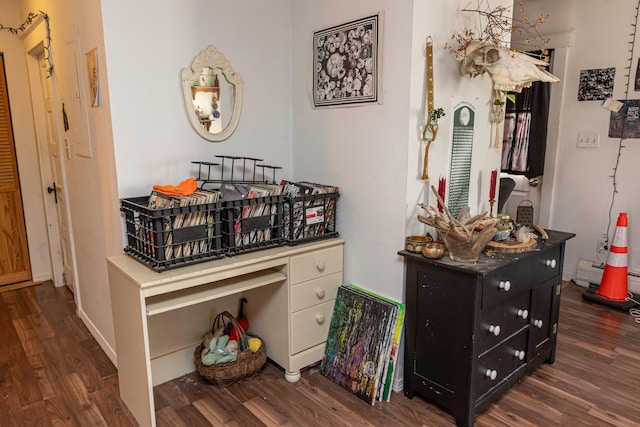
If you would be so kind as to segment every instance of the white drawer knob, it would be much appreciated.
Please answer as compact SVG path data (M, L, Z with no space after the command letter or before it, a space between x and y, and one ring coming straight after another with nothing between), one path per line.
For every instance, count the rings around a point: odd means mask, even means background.
M326 266L325 262L323 261L318 261L316 264L316 266L317 270L321 272L325 270Z
M492 381L496 379L497 377L497 371L495 370L487 369L485 372L485 376L491 379Z
M325 290L323 289L317 289L316 292L316 296L320 299L321 299L325 297Z
M519 309L517 313L517 316L523 319L527 319L528 317L528 310L525 310Z
M525 356L525 352L522 350L515 350L514 352L514 356L520 360L523 360Z
M533 325L538 328L542 328L543 326L543 321L541 320L534 320Z
M317 323L321 325L322 324L323 324L325 320L325 316L322 314L317 314L315 318Z
M501 333L500 332L501 329L499 325L491 325L489 328L489 332L496 336L497 336Z
M511 285L510 281L506 280L508 281L500 281L499 284L499 288L505 290L505 291L509 291L511 287Z
M557 263L556 259L552 259L550 260L546 260L545 263L546 266L551 268L555 268L557 264Z

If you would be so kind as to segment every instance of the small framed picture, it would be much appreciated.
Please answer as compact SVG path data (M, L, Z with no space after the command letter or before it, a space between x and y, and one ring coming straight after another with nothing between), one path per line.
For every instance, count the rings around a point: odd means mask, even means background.
M93 48L93 49L86 53L87 61L88 83L89 87L90 99L91 106L95 108L96 107L100 106L99 76L98 62L97 57L97 48Z

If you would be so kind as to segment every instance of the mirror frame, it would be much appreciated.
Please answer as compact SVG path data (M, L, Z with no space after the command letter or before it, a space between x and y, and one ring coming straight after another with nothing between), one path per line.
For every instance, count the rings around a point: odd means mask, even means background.
M227 58L214 45L210 45L208 48L200 52L195 58L191 65L191 68L183 68L181 76L184 100L188 118L192 126L201 137L209 141L216 142L220 142L226 140L235 130L239 121L242 107L243 79L241 74L235 71ZM197 80L205 67L221 70L224 77L232 87L234 102L233 110L231 118L227 126L220 133L210 133L203 127L198 118L195 110L193 106L193 99L192 90L193 82Z

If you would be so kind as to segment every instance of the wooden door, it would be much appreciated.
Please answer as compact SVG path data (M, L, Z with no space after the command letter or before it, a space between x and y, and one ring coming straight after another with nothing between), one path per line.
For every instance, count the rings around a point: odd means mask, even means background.
M48 75L48 62L43 53L39 56L40 83L44 101L47 132L47 151L49 159L52 182L48 185L56 191L48 193L54 197L55 205L56 232L50 235L50 239L57 239L53 244L57 254L58 243L61 251L62 273L62 282L75 294L74 251L72 238L70 209L67 197L66 173L64 161L64 156L70 160L70 139L64 135L62 144L58 139L55 96L53 96L51 79ZM57 264L53 266L56 276L59 268ZM53 262L57 263L59 258L53 256ZM74 69L71 75L75 75L76 69ZM60 110L62 110L64 104L62 104Z
M4 56L0 52L0 213L0 286L32 280L26 232L15 149L4 64Z

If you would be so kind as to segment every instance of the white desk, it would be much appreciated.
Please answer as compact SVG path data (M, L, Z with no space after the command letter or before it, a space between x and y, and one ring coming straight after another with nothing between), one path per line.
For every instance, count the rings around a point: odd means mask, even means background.
M294 382L300 378L300 369L322 358L337 289L342 282L343 256L343 239L332 238L316 242L263 250L158 273L127 255L111 257L107 260L114 322L120 395L141 426L155 426L154 386L194 371L193 352L216 314L226 309L234 314L242 295L248 299L246 310L250 323L249 331L261 337L266 344L268 357L284 368L287 381Z

